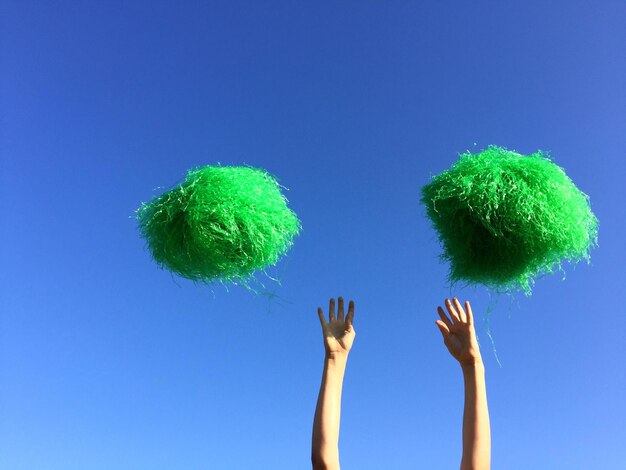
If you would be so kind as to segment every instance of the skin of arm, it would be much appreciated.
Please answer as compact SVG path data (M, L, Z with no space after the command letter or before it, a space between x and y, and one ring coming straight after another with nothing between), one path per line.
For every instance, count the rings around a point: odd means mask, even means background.
M463 374L464 382L463 451L460 470L490 470L491 444L490 428L485 379L485 371L476 336L473 315L469 301L465 301L465 310L455 297L452 301L445 299L445 305L449 318L440 306L437 310L440 318L436 323L443 337L444 343L452 356L460 363Z
M354 302L349 302L348 312L344 317L344 303L343 298L339 296L337 316L335 313L335 302L332 298L329 303L329 321L325 319L322 309L318 307L318 313L324 338L325 354L323 374L315 412L312 439L312 465L314 470L336 470L340 468L338 447L341 405L342 385L349 352L352 346L355 336L355 331L352 324L354 315Z

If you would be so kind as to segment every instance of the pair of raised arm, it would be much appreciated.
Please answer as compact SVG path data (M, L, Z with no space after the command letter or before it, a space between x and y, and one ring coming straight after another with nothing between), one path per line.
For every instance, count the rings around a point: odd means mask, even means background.
M446 299L445 304L448 316L441 307L437 308L440 319L435 322L440 330L445 344L451 354L460 363L464 378L465 398L463 426L463 454L461 462L461 470L485 470L490 468L490 429L487 403L484 368L476 336L472 311L469 302L465 302L465 309L455 297L452 301ZM315 413L312 440L312 462L314 470L336 470L340 469L338 445L342 388L347 359L355 337L355 331L353 325L354 303L350 300L347 313L344 312L344 300L339 296L336 313L334 298L330 301L327 321L321 308L317 308L324 338L325 354L323 375Z

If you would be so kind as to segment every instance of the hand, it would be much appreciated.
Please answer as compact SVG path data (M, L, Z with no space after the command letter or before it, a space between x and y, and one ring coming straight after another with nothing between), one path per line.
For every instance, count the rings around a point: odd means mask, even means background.
M347 314L344 319L344 302L342 297L338 297L338 311L335 318L335 300L330 298L329 307L329 321L326 322L322 308L318 308L318 314L322 328L326 353L328 357L340 354L347 355L351 348L355 337L355 331L353 326L354 306L354 302L350 300Z
M445 300L445 305L450 317L446 315L441 307L436 308L441 319L436 321L436 323L443 336L444 343L451 354L463 366L468 366L482 363L482 361L474 327L474 319L469 301L465 301L465 311L456 297L452 302L448 299Z

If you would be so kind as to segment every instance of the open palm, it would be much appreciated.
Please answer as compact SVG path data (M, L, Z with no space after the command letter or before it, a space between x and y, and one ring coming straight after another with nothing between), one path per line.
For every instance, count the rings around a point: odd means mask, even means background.
M473 315L469 301L465 301L465 310L461 305L458 299L454 298L452 302L448 299L445 300L445 305L450 317L448 317L440 306L437 310L440 317L436 322L442 334L445 345L453 357L459 361L461 365L467 365L475 363L480 360L480 353L475 331Z
M344 302L342 297L338 297L338 308L337 315L335 315L335 300L330 298L329 307L329 318L327 322L322 309L318 307L318 314L322 328L326 353L330 355L339 353L343 353L347 354L351 349L355 336L355 331L352 323L354 315L354 302L350 300L347 313L344 317Z

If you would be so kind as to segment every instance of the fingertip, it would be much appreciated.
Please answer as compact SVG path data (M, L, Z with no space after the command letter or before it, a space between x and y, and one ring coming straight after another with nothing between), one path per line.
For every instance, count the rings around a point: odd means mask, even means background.
M346 318L346 322L350 324L351 325L353 324L354 314L354 310L352 304L349 308Z
M470 302L466 300L465 304L467 315L468 321L469 323L473 323L474 319L473 318L473 314Z
M325 320L322 308L320 307L318 307L317 311L318 317L323 326L324 325L326 321Z

